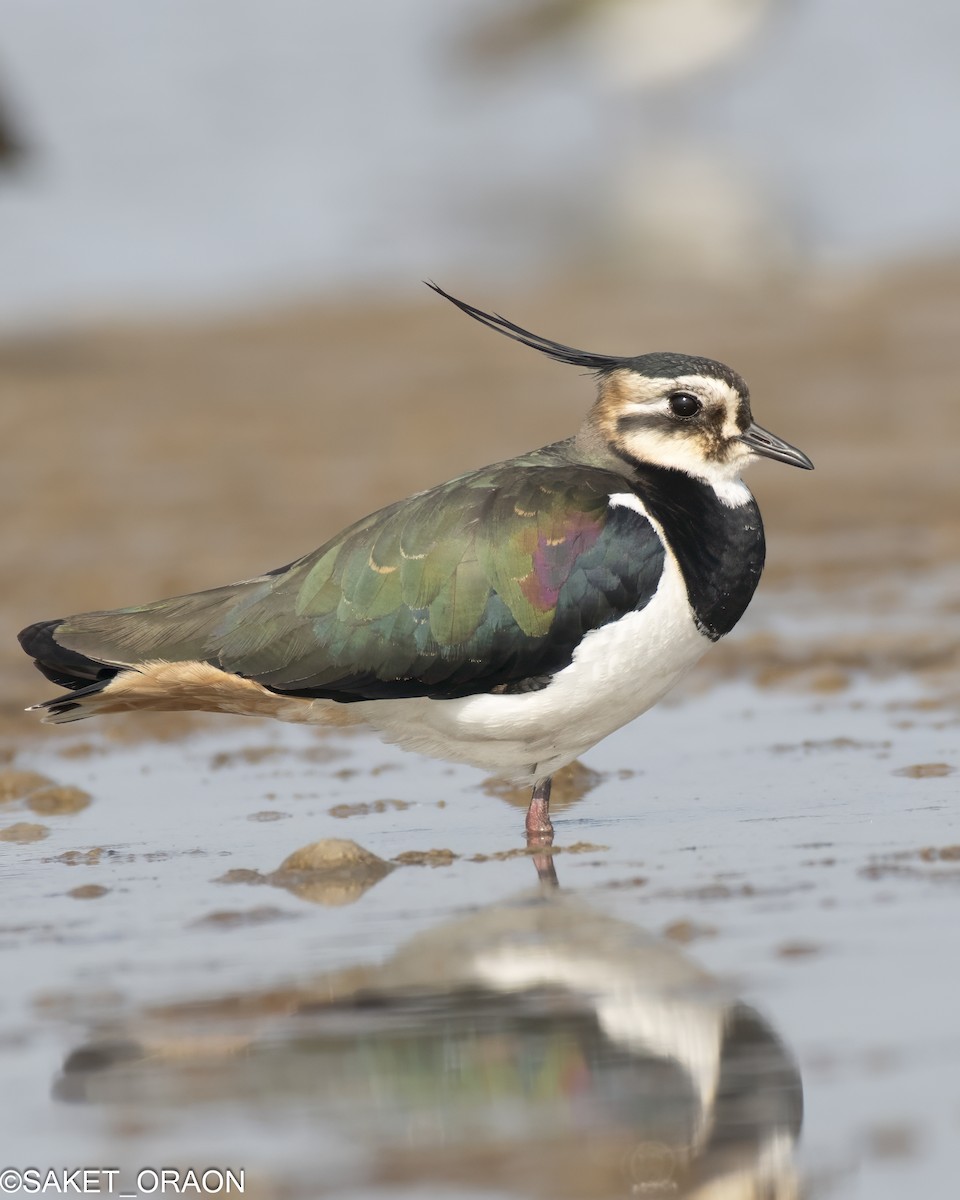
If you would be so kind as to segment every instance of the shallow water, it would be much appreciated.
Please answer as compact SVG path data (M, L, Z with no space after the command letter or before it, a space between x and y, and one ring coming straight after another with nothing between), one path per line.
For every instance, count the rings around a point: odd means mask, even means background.
M522 817L471 771L406 755L369 737L234 722L173 742L124 744L72 735L21 750L15 767L88 792L92 803L76 812L32 812L30 796L0 806L2 826L42 825L42 840L4 845L6 902L0 937L7 972L0 1026L5 1062L1 1123L10 1165L243 1168L259 1194L420 1194L427 1183L449 1196L566 1194L617 1195L654 1184L694 1196L735 1177L741 1191L773 1178L785 1197L796 1169L814 1195L943 1195L952 1176L960 1100L954 928L960 883L956 715L906 679L862 680L833 695L726 682L657 709L590 752L555 820L559 893L531 926L534 863L520 851ZM430 850L436 866L400 864L367 890L338 881L300 894L263 880L296 848L327 838L351 838L384 859ZM595 1151L572 1185L569 1138ZM717 1099L717 1062L734 1065ZM743 1037L740 1002L755 1010ZM800 1081L805 1117L796 1139Z

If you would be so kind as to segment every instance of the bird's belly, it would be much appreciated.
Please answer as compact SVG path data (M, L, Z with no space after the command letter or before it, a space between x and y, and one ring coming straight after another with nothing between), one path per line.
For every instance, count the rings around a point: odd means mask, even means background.
M451 700L420 698L369 702L362 705L362 716L388 740L428 755L471 764L519 782L549 775L652 706L690 669L711 643L697 628L677 562L669 553L659 588L647 606L587 634L575 653L572 662L539 691L504 695L487 693Z

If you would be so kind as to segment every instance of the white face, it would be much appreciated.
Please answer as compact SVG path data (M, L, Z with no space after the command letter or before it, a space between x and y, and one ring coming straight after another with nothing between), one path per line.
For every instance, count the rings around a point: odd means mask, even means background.
M647 378L625 368L605 378L598 405L601 424L608 441L634 459L684 471L719 488L728 488L756 455L739 438L751 423L749 400L723 379L700 375L685 375L672 378Z

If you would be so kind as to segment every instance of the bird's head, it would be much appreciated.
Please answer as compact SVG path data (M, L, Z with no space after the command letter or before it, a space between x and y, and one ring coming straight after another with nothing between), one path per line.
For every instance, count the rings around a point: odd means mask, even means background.
M628 460L678 469L716 484L734 479L759 455L811 470L813 464L801 451L761 428L752 419L748 386L738 374L718 361L676 353L654 353L618 361L617 365L599 375L599 397L588 419L609 447Z
M666 351L627 358L592 354L539 337L496 314L486 313L429 284L474 319L561 362L584 367L598 376L599 394L580 434L586 445L592 442L630 462L674 468L721 487L736 480L743 469L760 456L812 470L813 464L803 452L760 427L752 420L749 391L743 379L732 369L714 360Z

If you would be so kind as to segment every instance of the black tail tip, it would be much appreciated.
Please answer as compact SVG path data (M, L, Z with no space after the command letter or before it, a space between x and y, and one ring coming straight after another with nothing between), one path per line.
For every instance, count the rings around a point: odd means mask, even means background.
M32 658L37 669L48 679L59 686L74 690L87 687L92 683L109 678L116 674L117 668L100 663L61 645L54 636L57 629L64 624L64 618L35 622L19 632L18 639L25 652Z

